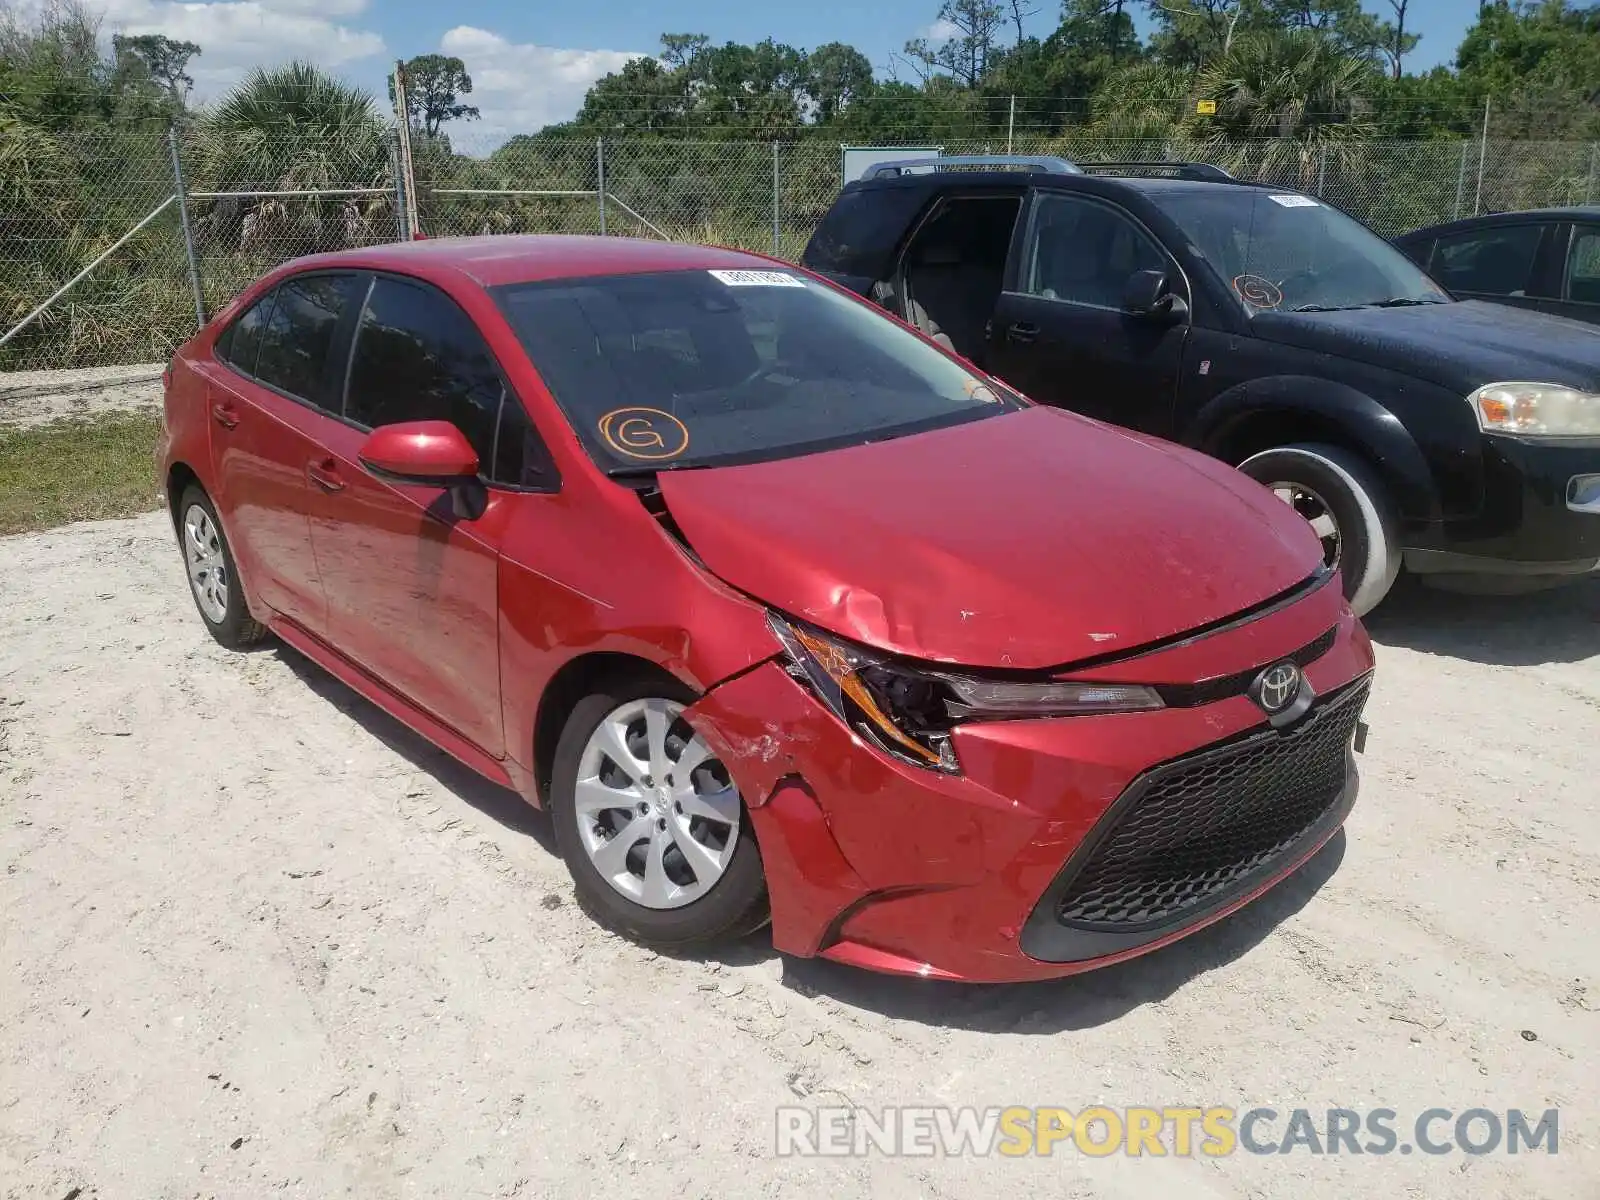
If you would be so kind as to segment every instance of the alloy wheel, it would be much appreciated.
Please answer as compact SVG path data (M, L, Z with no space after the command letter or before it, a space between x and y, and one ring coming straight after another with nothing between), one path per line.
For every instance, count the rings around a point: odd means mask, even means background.
M1329 567L1339 566L1342 547L1340 530L1330 507L1318 493L1304 484L1280 481L1267 484L1271 491L1309 523L1313 531L1322 543L1325 563Z
M682 717L682 704L649 696L622 704L604 717L589 737L579 761L574 799L579 837L590 862L615 891L641 906L659 910L680 908L701 898L722 878L738 845L741 799L727 772L707 744Z
M183 520L185 558L192 589L203 614L213 623L221 623L227 615L229 583L227 565L222 549L220 534L210 514L199 504L190 504L185 512Z

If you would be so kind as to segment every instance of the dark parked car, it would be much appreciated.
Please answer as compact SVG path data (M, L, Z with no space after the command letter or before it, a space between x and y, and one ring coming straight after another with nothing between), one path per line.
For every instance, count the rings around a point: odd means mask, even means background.
M1503 213L1473 217L1414 231L1394 240L1395 244L1457 297L1487 300L1600 324L1600 206Z
M1310 521L1357 612L1369 611L1388 591L1401 566L1440 583L1518 589L1581 576L1600 564L1600 337L1587 325L1476 301L1458 302L1393 246L1350 217L1306 194L1242 182L1203 164L1075 165L1059 159L957 158L880 166L844 188L805 250L805 265L863 294L1032 398L1205 450L1265 484Z

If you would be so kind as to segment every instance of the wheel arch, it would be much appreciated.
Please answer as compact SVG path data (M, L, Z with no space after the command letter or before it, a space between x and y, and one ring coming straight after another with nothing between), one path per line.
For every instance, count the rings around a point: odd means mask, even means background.
M1307 376L1281 376L1248 381L1217 396L1198 413L1183 437L1184 442L1234 466L1260 451L1294 443L1317 442L1339 446L1370 462L1389 491L1403 521L1437 521L1442 511L1438 489L1423 453L1401 421L1376 399L1347 385Z
M168 467L165 480L165 492L169 516L176 530L180 517L178 510L180 500L184 492L192 485L209 495L197 472L187 463L180 460L174 462Z
M647 658L623 651L604 650L580 653L559 666L541 692L534 716L532 753L533 784L540 807L547 807L553 764L561 734L574 707L587 696L594 693L609 680L618 678L655 677L674 690L691 692L698 699L701 689L664 666Z

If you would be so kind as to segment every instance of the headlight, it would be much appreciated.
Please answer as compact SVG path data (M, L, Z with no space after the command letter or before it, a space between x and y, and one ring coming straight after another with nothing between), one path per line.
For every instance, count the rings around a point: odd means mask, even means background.
M894 663L870 651L773 614L769 623L790 657L791 671L805 679L839 718L888 752L912 763L953 773L960 770L948 735L956 725L966 721L1144 711L1164 707L1159 694L1144 685L990 680Z
M1581 437L1600 436L1600 394L1590 393L1560 385L1525 382L1503 382L1480 387L1468 397L1482 430L1534 437Z

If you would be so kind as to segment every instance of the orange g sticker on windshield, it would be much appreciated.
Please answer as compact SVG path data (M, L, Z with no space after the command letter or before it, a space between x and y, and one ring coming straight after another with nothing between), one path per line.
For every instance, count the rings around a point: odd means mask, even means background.
M1236 277L1232 280L1233 290L1247 303L1258 309L1276 309L1283 303L1283 295L1281 289L1270 280L1260 276L1247 274Z
M682 455L689 445L689 432L682 422L670 413L648 407L627 407L609 411L599 420L599 430L607 445L619 453L634 458L648 460L668 460Z

